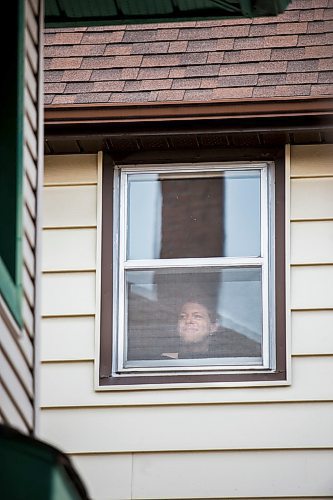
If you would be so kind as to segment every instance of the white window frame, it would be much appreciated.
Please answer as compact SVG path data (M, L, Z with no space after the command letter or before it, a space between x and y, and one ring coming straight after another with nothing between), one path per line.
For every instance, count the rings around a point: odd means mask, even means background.
M276 349L275 312L275 203L274 195L275 171L274 162L221 162L193 164L186 163L182 164L116 166L114 170L114 254L113 277L114 288L113 299L113 311L117 311L113 319L113 358L112 363L114 376L163 375L206 373L226 374L272 372L276 366L275 353ZM144 362L136 362L131 366L125 368L123 363L126 346L126 316L125 271L130 270L146 270L205 267L210 268L235 267L233 266L261 267L262 275L262 324L263 328L262 345L262 362L259 366L251 357L243 364L236 363L240 358L223 358L215 358L220 362L215 365L212 357L205 360L180 360L176 363L162 360L149 360L149 364ZM127 179L130 174L165 173L194 174L195 177L203 177L207 174L218 173L233 170L260 170L261 174L260 204L261 208L261 257L227 257L138 260L128 261L126 257L127 219Z

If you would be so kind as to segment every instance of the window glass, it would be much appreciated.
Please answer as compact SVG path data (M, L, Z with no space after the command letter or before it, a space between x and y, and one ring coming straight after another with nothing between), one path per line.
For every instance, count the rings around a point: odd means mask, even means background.
M127 353L124 353L128 366L135 366L134 360L162 360L169 361L181 359L223 358L221 362L226 363L225 358L244 358L235 360L236 364L251 362L245 358L257 358L255 362L261 362L262 330L261 269L257 267L232 267L219 269L168 269L127 271L126 276L126 296L128 315L127 325L128 337Z
M256 256L260 256L260 170L233 170L231 171L200 173L162 173L132 174L128 176L128 186L127 209L128 216L127 247L127 259L158 259Z

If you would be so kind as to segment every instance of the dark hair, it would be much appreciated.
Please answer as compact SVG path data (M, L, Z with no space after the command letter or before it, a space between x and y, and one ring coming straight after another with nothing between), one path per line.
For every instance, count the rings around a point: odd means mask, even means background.
M178 316L182 307L187 303L192 303L199 304L206 308L208 312L211 322L214 323L217 321L217 317L216 308L214 302L210 296L203 296L197 293L192 292L184 297L179 303L178 310Z

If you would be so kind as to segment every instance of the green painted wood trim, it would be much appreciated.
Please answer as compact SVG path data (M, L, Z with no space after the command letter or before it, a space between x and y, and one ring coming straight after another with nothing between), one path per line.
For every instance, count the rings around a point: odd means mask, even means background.
M14 282L0 256L0 294L8 307L14 318L21 328L23 323L22 312L22 294L21 287L19 288Z
M17 143L17 181L16 192L17 198L16 241L16 273L15 277L17 293L17 299L21 306L20 309L22 309L23 290L22 280L23 268L23 187L24 163L23 153L24 147L24 115L25 111L24 100L25 80L24 76L25 58L25 0L19 0L18 36L17 79ZM22 312L15 318L22 327Z
M25 57L25 0L14 0L17 8L16 12L17 18L12 20L16 28L15 33L17 40L15 59L16 63L14 71L13 92L11 96L8 108L12 110L15 126L11 128L8 137L10 144L5 144L3 148L4 154L2 161L6 162L6 167L3 171L5 190L8 186L8 201L12 199L11 209L13 215L2 213L1 238L7 238L8 243L5 250L5 255L0 255L0 293L19 327L23 325L22 316L23 292L22 280L23 270L23 186L24 164L23 154L24 144L24 101L25 81L24 77Z

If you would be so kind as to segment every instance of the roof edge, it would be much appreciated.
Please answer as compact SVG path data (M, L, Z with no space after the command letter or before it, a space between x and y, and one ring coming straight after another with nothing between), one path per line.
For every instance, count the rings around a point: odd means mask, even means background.
M217 119L219 120L247 118L264 118L306 116L328 116L333 115L333 96L319 96L317 97L273 98L244 100L240 99L203 102L183 102L177 101L145 103L124 103L50 105L44 106L44 120L46 126L66 124L68 125L87 124L149 122L161 122L170 120L174 121L205 120Z

